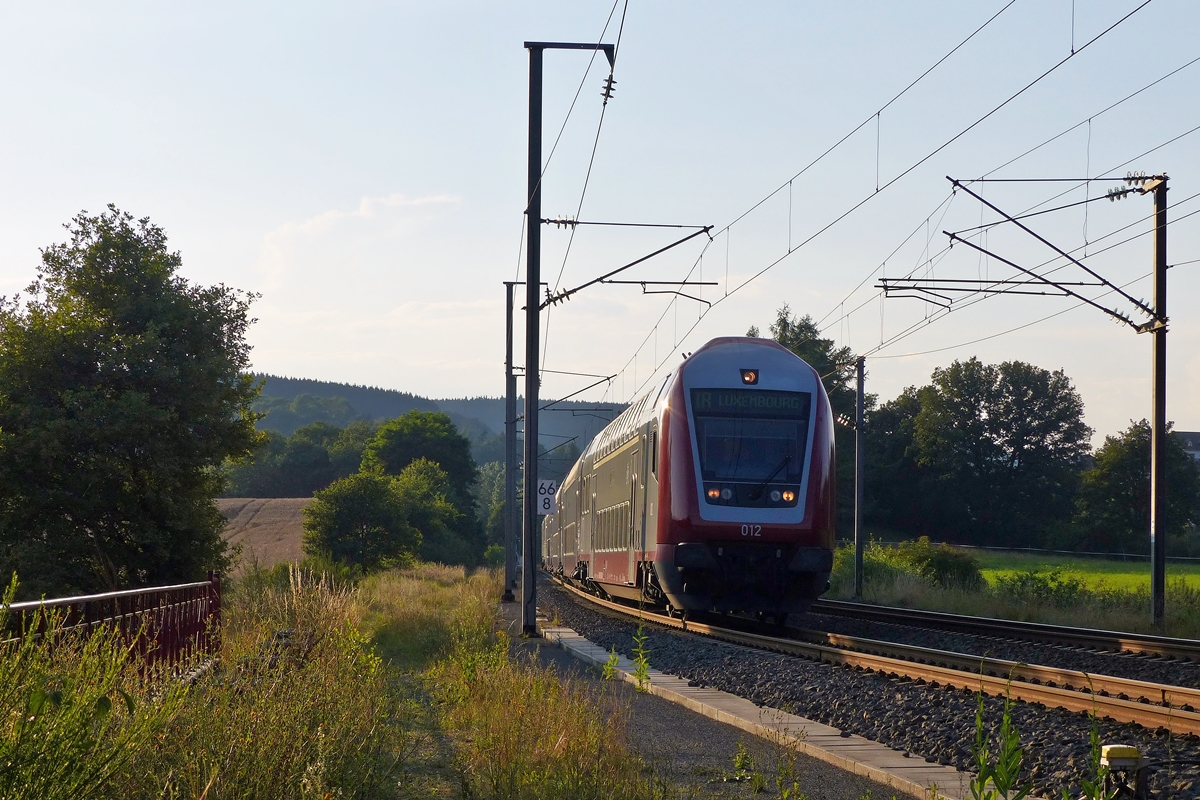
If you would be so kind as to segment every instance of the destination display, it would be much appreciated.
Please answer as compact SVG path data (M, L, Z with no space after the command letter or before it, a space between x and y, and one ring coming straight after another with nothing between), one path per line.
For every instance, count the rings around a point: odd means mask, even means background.
M811 400L811 393L731 388L726 389L692 389L691 393L693 414L712 415L724 415L800 419L808 419Z

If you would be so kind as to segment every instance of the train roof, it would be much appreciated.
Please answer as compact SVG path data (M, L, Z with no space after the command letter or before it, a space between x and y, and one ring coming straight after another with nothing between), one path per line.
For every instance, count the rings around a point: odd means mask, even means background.
M657 402L664 388L674 375L673 371L632 403L594 438L581 456L599 460L618 449L637 435L637 430L656 415Z

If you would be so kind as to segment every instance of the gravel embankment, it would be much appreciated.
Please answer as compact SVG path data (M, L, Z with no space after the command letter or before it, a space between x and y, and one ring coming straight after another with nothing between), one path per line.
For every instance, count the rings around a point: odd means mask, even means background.
M912 682L739 647L649 626L650 664L658 670L750 699L760 705L787 710L934 762L970 769L976 705L976 696L954 690L935 689ZM1033 782L1037 796L1060 798L1062 787L1070 785L1076 796L1080 779L1089 775L1089 734L1092 722L1084 715L1017 703L1012 713L1025 749L1024 775ZM1157 765L1150 771L1150 787L1156 798L1200 798L1200 736L1170 737L1135 726L1099 721L1101 742L1134 744ZM584 607L557 587L547 586L539 594L539 606L546 615L600 645L629 656L635 626ZM990 728L999 727L1003 702L1000 698L985 698L985 717Z
M1128 654L1085 651L1036 643L950 632L822 614L794 615L789 622L792 626L851 636L861 637L1021 662L1083 671L1088 673L1195 688L1200 688L1200 663L1178 661Z

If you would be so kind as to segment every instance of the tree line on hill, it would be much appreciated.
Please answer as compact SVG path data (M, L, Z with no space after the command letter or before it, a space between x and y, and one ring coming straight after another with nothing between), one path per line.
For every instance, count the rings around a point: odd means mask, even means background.
M487 440L471 442L444 413L415 411L381 423L358 419L341 428L325 422L313 422L295 429L289 437L268 429L264 443L256 452L225 464L225 497L336 497L346 503L350 490L373 493L375 503L394 495L391 511L380 511L380 519L391 517L395 528L401 506L413 510L429 528L419 538L422 544L415 553L425 560L473 564L485 560L499 561L504 540L504 484L503 439L499 442L499 458L478 466L476 453L493 454L497 449ZM539 475L560 479L579 456L579 448L572 440L550 451L540 446ZM356 476L364 474L404 478L385 492L383 482ZM402 457L381 458L380 453L394 451L399 440L405 440ZM417 497L427 498L429 507L442 509L435 514L418 509ZM420 459L428 462L404 476L404 469ZM404 525L399 526L401 542L411 540ZM433 502L440 496L449 501L448 508Z
M902 537L928 536L963 544L1036 547L1145 554L1149 549L1149 424L1143 419L1107 439L1093 454L1089 441L1093 432L1083 421L1083 402L1067 375L1015 360L992 365L970 358L933 371L929 385L908 387L896 398L880 405L875 395L868 395L864 434L866 454L864 520L872 526ZM796 318L785 304L769 327L771 337L804 359L822 375L836 417L854 418L856 400L854 354L823 337L810 316ZM1167 436L1167 537L1170 551L1191 554L1197 547L1194 525L1200 517L1200 471L1176 437ZM840 425L835 433L838 454L839 528L844 533L852 530L854 431Z

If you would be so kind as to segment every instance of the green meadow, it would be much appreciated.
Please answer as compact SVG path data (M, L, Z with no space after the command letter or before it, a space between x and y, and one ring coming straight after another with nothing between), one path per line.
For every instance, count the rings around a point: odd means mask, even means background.
M972 549L966 550L976 557L983 575L990 585L996 585L997 578L1030 571L1047 572L1057 568L1078 578L1090 589L1148 590L1150 583L1150 567L1148 559L1131 559L1127 561L1094 557ZM1200 561L1184 562L1169 560L1166 567L1168 581L1183 579L1190 586L1200 588Z

